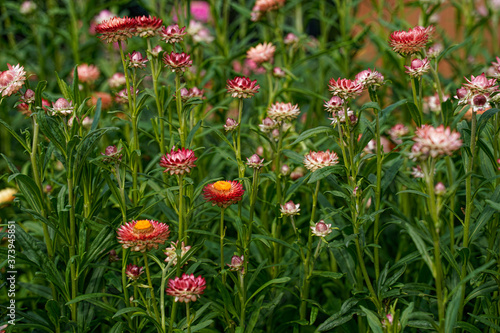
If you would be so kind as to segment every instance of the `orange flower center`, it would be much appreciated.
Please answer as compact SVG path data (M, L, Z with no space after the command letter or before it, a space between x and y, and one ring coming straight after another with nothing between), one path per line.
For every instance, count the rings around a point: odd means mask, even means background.
M226 181L218 181L213 185L216 190L225 192L230 190L231 188L231 183Z
M152 231L153 227L149 220L138 220L134 226L134 230L140 233L146 233Z

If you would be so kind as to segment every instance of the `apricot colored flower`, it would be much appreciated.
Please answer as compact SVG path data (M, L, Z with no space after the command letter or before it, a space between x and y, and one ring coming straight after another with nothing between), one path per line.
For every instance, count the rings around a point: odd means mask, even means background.
M260 87L257 83L257 80L252 81L249 77L236 77L231 80L227 79L227 92L231 94L232 97L237 98L251 98L254 94L259 92Z
M407 55L416 53L426 46L431 39L435 29L431 26L425 28L420 26L415 26L417 27L412 28L407 31L402 30L393 32L390 37L389 44L393 49L394 51L403 55Z
M217 182L206 185L203 190L203 195L205 200L212 203L212 205L218 205L219 207L226 208L235 203L241 200L244 193L244 190L241 184L237 181L217 181Z
M160 166L165 168L164 172L170 172L170 175L176 174L177 175L182 175L185 173L190 173L191 169L196 166L194 163L197 159L194 154L193 150L182 148L175 150L175 146L171 148L171 152L163 156L160 161Z
M15 198L14 194L18 193L16 192L18 191L14 188L6 188L1 190L0 191L0 205L8 203L13 201Z
M326 150L325 152L321 151L315 152L311 150L309 154L305 155L303 162L305 167L312 172L325 167L334 165L338 164L338 157L336 153Z
M270 43L264 42L266 43L261 43L254 47L251 47L247 52L247 58L253 61L258 65L265 62L270 62L273 58L276 48L272 43Z
M117 232L118 236L118 242L121 243L123 248L130 248L131 251L144 252L153 248L158 248L158 244L163 244L166 242L170 232L167 224L151 220L140 220L134 221L125 224L120 227Z
M176 277L168 281L168 286L166 290L166 293L171 296L175 297L175 302L179 302L178 301L187 303L196 301L199 297L203 294L206 287L206 282L204 278L200 276L195 278L194 274L188 275L184 273L181 277Z
M99 77L100 76L100 72L98 68L94 65L91 65L84 63L77 67L78 80L83 83L92 83L96 81Z
M135 18L131 18L127 17L120 18L116 16L108 20L106 20L101 23L97 25L95 29L96 33L100 34L99 38L104 41L108 43L112 43L120 41L124 41L134 36L137 30L137 22Z

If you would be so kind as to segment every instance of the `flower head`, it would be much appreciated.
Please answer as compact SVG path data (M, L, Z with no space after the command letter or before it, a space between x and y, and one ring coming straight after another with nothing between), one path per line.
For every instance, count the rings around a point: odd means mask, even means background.
M298 44L300 40L296 35L292 33L288 33L285 37L283 41L284 44L288 46L294 46L298 45Z
M119 88L125 85L126 83L126 79L124 74L119 72L114 74L108 79L108 83L110 87L110 88L115 89Z
M217 182L206 185L203 190L203 195L205 200L210 202L214 205L218 205L219 207L226 208L235 203L241 200L244 193L244 190L241 184L237 181L217 181Z
M18 191L14 188L5 188L1 190L0 191L0 205L2 205L11 202L15 199L15 196L14 196L17 192Z
M133 37L137 30L137 22L135 18L131 18L127 17L120 18L115 16L108 20L106 20L99 24L95 27L95 31L100 34L99 38L104 41L108 43L112 43L120 41L124 41L129 38Z
M499 90L498 86L496 84L497 79L487 79L483 72L482 74L476 77L472 75L470 80L466 78L464 79L468 82L462 85L469 90L472 95L481 94L488 94L493 93Z
M364 70L357 74L355 77L356 82L361 84L365 87L377 86L381 86L384 82L384 76L380 73L374 69L373 71L369 68L366 70Z
M74 109L74 107L71 102L70 102L63 98L60 98L53 104L52 115L60 115L65 116L73 113Z
M141 37L152 37L158 34L159 30L163 23L163 20L159 18L150 16L141 16L136 18L136 34Z
M183 88L181 90L181 98L184 102L190 100L188 99L195 98L204 99L204 90L196 87L194 87L189 89Z
M85 63L83 63L77 67L78 80L83 83L92 83L96 81L99 77L100 76L100 72L98 68L94 65L89 65Z
M158 45L154 47L150 52L152 56L156 58L157 57L159 56L162 51L163 53L163 48L159 45Z
M342 109L337 112L332 114L333 117L328 119L332 120L332 121L331 125L336 126L339 121L342 124L346 123L346 120L345 111ZM355 114L351 109L347 108L347 117L349 120L349 124L352 125L356 124L358 120L358 118Z
M166 67L169 67L172 71L173 72L184 72L187 67L191 67L192 65L192 61L190 58L190 56L183 52L182 53L178 53L172 52L169 54L165 52L163 56L163 62L165 63Z
M190 173L191 169L196 166L194 163L197 159L194 154L193 150L182 148L175 151L174 152L175 146L171 148L171 152L162 157L160 161L160 166L165 168L164 172L170 172L170 175L176 174L177 175L182 175L185 173Z
M260 169L263 165L264 159L259 157L259 155L255 154L248 158L247 157L247 162L246 164L251 168Z
M436 43L438 44L435 44L428 49L427 54L429 58L437 58L444 50L444 48L442 44Z
M279 67L274 67L273 70L273 76L278 78L282 78L286 77L286 72L285 74L284 70Z
M128 265L127 265L125 273L130 280L137 280L143 272L144 268L145 267L140 267L136 265L130 264Z
M247 52L247 58L253 61L258 65L265 62L270 62L273 58L276 48L272 43L270 43L264 42L266 43L261 43L254 47L251 47Z
M163 244L166 242L170 232L167 224L151 220L140 220L134 221L125 224L120 227L117 232L118 236L118 242L121 243L123 248L129 248L133 251L144 252L153 248L158 248L158 244Z
M439 95L436 92L435 94L424 98L424 111L426 112L430 111L435 112L440 112L441 110L441 106L440 99ZM449 95L445 95L444 94L442 103L443 102L449 99Z
M148 59L143 57L141 53L137 51L134 51L130 54L129 52L128 57L128 67L133 68L145 68L146 66L146 62L148 62Z
M409 131L408 127L403 124L399 123L401 124L397 124L391 128L388 132L389 135L392 141L397 144L401 144L403 142L401 138L405 136L409 133Z
M417 167L412 167L412 171L411 173L414 178L424 178L424 174L420 166L420 165L415 166Z
M402 30L393 32L390 37L389 44L393 49L396 52L402 55L407 55L416 53L426 46L431 39L435 29L431 26L425 28L420 26L415 26L417 27L412 28L407 31Z
M121 152L122 148L119 149L114 145L110 146L106 148L104 153L101 152L101 156L102 155L107 157L103 158L103 162L107 162L108 163L113 162L117 162L121 161L122 157L122 156Z
M256 2L252 10L251 15L251 20L255 22L259 20L264 14L273 10L276 10L284 6L285 2L285 0L256 0Z
M302 167L297 167L291 172L290 177L293 181L294 181L304 176L305 174L305 169Z
M202 23L192 20L191 20L187 29L187 32L192 38L195 43L200 43L202 42L209 43L213 42L214 38L210 32L211 31L202 24Z
M414 141L415 142L411 150L410 157L415 160L417 159L424 160L430 157L434 158L445 155L451 155L454 151L459 149L462 145L462 141L458 132L452 131L449 127L445 128L444 125L440 125L439 127L435 128L429 125L423 125L415 130L415 134Z
M303 162L305 167L312 172L317 170L328 166L332 166L338 164L338 157L336 153L326 150L325 152L321 151L315 152L311 150L309 154L305 155Z
M337 111L338 111L342 110L344 102L344 100L337 96L333 96L329 101L325 101L324 107L327 112L334 113Z
M300 110L298 105L292 105L292 103L287 103L277 102L272 104L268 110L268 114L269 118L279 122L284 121L290 121L296 118L300 114Z
M296 204L291 200L289 201L283 205L279 205L282 207L280 209L282 216L291 216L298 215L300 210L300 204Z
M412 77L417 77L421 76L426 73L427 73L430 68L430 64L427 58L421 59L415 58L417 59L413 59L410 66L405 66L406 70L407 69L406 73L410 75Z
M200 276L195 278L193 273L190 275L184 274L180 277L176 277L168 281L168 286L166 290L166 293L171 296L175 297L175 302L179 302L177 301L188 303L192 301L196 301L203 293L206 286L206 282L204 278Z
M334 96L338 96L343 99L350 99L355 97L359 95L363 92L364 85L356 81L351 81L353 80L343 78L339 78L336 80L332 78L329 82L329 89Z
M231 118L227 118L226 123L224 126L224 129L227 131L232 131L236 129L239 125L236 121Z
M165 41L167 43L178 43L182 41L184 36L186 35L186 27L181 28L176 24L165 27L163 27L160 33L161 39Z
M165 262L171 262L174 267L177 263L177 253L178 241L171 243L171 246L165 249L165 253L166 257ZM184 242L182 242L181 245L181 259L191 248L191 246L185 246Z
M119 104L124 104L128 103L129 93L126 88L125 88L116 94L115 101ZM135 92L132 86L130 86L130 93L137 95L138 95L139 91L140 90L136 89Z
M257 83L257 80L252 81L249 77L236 77L231 80L227 80L227 89L228 93L230 93L232 97L237 98L251 98L254 94L259 92L260 87Z
M21 99L24 103L28 104L31 104L35 102L35 93L33 90L29 89L28 88L22 96L21 95Z
M245 263L243 254L242 256L240 256L234 255L231 259L231 264L226 264L229 266L229 270L234 271L239 271L242 273L244 273L244 263Z
M34 13L37 7L36 3L33 1L25 1L21 4L20 9L20 13L24 15L28 15Z
M263 119L261 124L258 125L261 131L265 133L268 133L272 131L278 127L279 125L279 123L272 119L268 117L264 119Z
M318 221L315 225L310 227L312 231L312 234L319 237L325 237L332 232L331 225L332 224L326 224L323 220Z
M438 182L435 186L435 194L439 196L441 196L445 194L446 193L446 189L445 185L441 182Z
M7 64L8 70L0 73L0 92L2 97L9 96L18 92L24 84L26 77L26 73L23 66L21 66L18 64L14 66Z

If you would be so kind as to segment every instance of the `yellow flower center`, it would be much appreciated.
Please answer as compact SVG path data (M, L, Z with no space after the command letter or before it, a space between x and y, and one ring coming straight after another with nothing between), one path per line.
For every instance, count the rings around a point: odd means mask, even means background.
M146 230L152 227L152 226L149 220L140 220L138 221L137 221L134 227L134 229L139 230Z
M225 192L230 190L231 188L231 183L226 181L218 181L213 185L216 190Z

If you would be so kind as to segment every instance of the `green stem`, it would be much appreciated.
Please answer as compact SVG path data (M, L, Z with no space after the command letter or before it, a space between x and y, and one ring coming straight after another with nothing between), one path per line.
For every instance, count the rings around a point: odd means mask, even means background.
M224 268L224 238L225 234L224 227L224 215L225 209L221 207L220 231L220 270L222 278L223 283L225 283L225 274L223 274Z
M381 175L383 159L383 151L381 147L380 124L380 120L379 113L375 110L376 122L376 140L377 168L376 172L375 207L375 211L379 212L381 205ZM374 223L374 258L375 272L376 280L378 280L380 274L379 251L378 245L379 241L378 235L379 231L379 227L380 213L377 213Z
M179 120L179 133L181 144L182 147L186 148L186 136L185 138L186 132L185 121L184 117L182 113L181 87L180 78L181 74L180 72L176 72L175 82L176 88L176 104L177 112Z
M68 191L69 199L68 197L70 208L70 249L69 247L71 265L70 263L71 283L71 291L72 299L75 299L77 296L78 285L78 281L76 273L76 264L77 260L73 257L76 255L76 225L75 204L74 195L73 180L73 176L70 170L71 167L68 162L68 168L67 172L68 176L67 182L68 186ZM71 304L71 316L73 321L77 321L77 303Z
M191 319L189 302L188 302L184 304L186 304L186 311L187 329L187 333L191 333Z
M73 53L73 57L75 64L79 64L80 60L79 47L78 24L78 20L76 14L75 5L75 1L70 0L66 2L68 2L68 6L71 22L71 30L70 32L72 37L71 40L71 45Z
M177 306L178 305L177 302L173 302L171 312L171 314L169 326L169 331L167 332L172 333L173 331L173 329L175 321Z
M178 212L179 222L179 233L178 237L180 245L185 240L187 245L187 239L185 239L185 235L184 235L186 232L184 224L184 202L183 198L184 194L183 179L183 175L179 175L178 179L179 187L179 208Z
M143 251L144 264L146 271L149 288L152 302L152 306L154 311L155 317L159 323L161 319L158 310L155 294L155 292L152 284L150 271L148 261L147 254Z
M241 131L242 123L241 125L242 118L243 102L243 98L240 98L238 102L238 117L237 138L236 147L237 151L236 158L238 165L238 172L239 178L243 178L244 176L245 168L242 162L241 155Z
M242 272L238 272L238 274L240 282L240 291L239 293L241 306L240 315L240 327L243 333L245 329L246 305L246 291L245 276L246 272L245 270ZM247 262L248 260L245 256L243 261Z
M420 115L420 118L423 119L423 112L420 107L419 98L418 100L417 95L416 82L417 78L411 78L411 84L413 96L413 101L417 108Z

